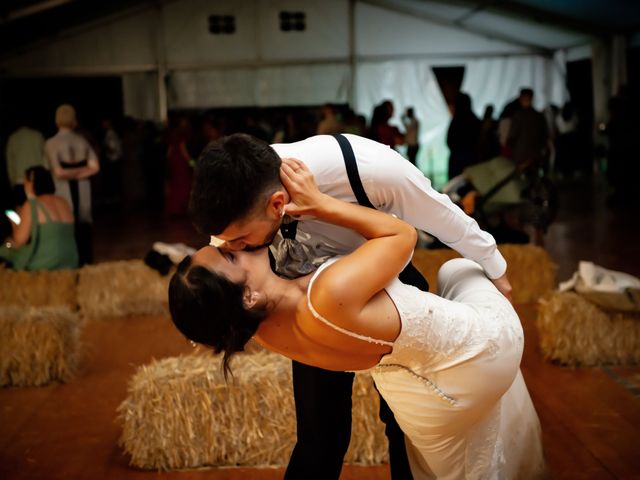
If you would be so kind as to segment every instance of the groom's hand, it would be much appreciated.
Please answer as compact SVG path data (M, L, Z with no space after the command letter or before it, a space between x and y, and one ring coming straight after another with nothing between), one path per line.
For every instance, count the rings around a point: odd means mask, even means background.
M505 274L498 278L492 280L492 281L498 290L512 303L512 288L507 276L506 272Z

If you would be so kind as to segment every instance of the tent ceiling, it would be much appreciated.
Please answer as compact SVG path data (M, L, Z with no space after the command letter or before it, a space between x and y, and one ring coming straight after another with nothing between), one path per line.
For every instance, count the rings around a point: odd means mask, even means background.
M366 3L417 15L445 25L454 26L498 40L509 41L534 49L551 50L589 42L589 35L632 32L640 29L640 2L625 0L520 0L358 0ZM0 4L0 54L13 52L21 46L52 37L67 29L110 15L118 15L139 7L179 2L179 0L4 0Z

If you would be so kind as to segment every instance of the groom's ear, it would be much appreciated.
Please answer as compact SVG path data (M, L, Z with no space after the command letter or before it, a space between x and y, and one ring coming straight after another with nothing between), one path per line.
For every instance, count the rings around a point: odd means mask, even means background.
M269 200L267 208L267 215L274 218L281 218L288 200L288 194L283 190L278 190L272 194Z

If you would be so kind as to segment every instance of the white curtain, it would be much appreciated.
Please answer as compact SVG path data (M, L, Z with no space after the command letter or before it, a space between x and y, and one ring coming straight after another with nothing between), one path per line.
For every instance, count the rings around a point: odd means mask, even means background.
M550 102L561 107L568 98L565 83L564 67L563 62L536 56L513 56L505 57L471 59L464 62L465 72L461 90L469 94L472 99L474 112L481 118L487 105L493 104L495 115L499 115L505 105L510 101L517 97L521 88L527 87L534 89L534 107L539 110L543 110Z
M391 123L402 129L401 116L407 107L413 107L416 116L420 123L419 140L421 146L418 156L418 166L432 181L437 186L442 185L446 180L449 151L446 145L446 135L450 120L450 113L432 70L430 61L400 61L359 63L357 71L355 111L364 114L370 121L373 108L385 100L391 100L395 108Z

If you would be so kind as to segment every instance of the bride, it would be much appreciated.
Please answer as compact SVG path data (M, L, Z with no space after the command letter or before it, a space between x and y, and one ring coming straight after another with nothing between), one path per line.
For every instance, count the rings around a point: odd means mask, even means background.
M539 421L519 368L523 347L523 332L518 316L507 299L502 296L476 263L463 259L450 260L439 270L440 297L403 284L396 277L410 260L416 241L416 230L405 222L376 210L349 204L320 193L307 166L294 159L284 159L280 176L292 200L281 214L311 216L356 231L368 240L351 254L327 261L315 273L293 280L282 279L271 271L266 247L253 252L230 252L207 245L180 264L169 286L169 303L174 324L187 338L224 353L225 375L229 370L229 359L252 338L265 347L297 361L329 370L369 371L405 434L407 449L414 478L460 479L527 479L545 476Z

